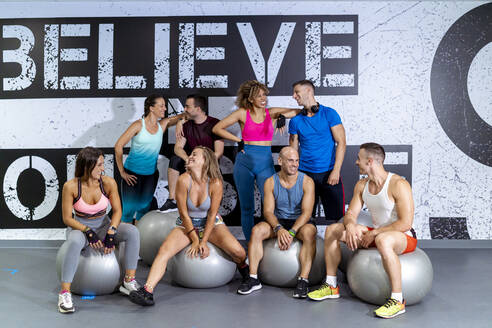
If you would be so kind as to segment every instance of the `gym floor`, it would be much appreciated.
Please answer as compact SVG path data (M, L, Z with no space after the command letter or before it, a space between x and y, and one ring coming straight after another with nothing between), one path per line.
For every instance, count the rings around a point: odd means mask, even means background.
M351 294L346 284L342 284L342 299L317 302L291 298L292 290L265 286L259 291L247 296L236 295L236 288L240 282L238 273L228 285L214 289L202 290L182 288L174 285L165 277L155 290L156 306L143 308L130 302L126 297L118 293L86 300L74 294L76 313L65 315L58 313L57 304L59 287L55 267L56 249L1 248L0 253L0 327L37 327L178 327L191 328L214 327L371 327L491 327L492 284L490 280L492 269L492 252L488 249L424 249L433 263L434 279L431 291L420 303L407 307L407 312L394 319L381 319L373 317L372 312L375 306L364 303ZM136 279L143 283L150 268L140 261Z

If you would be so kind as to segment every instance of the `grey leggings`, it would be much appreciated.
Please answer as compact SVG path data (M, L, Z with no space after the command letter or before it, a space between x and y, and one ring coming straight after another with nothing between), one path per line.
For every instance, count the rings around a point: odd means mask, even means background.
M61 279L62 283L71 283L76 271L81 251L89 245L85 234L79 230L74 230L69 227L67 230L67 239L64 243L68 243L68 248L65 254L65 257L62 262ZM126 242L124 257L124 266L126 270L132 270L137 268L139 249L140 244L139 233L136 227L129 224L121 223L118 228L118 231L115 239L116 243L122 242ZM110 224L110 218L106 215L102 217L94 219L86 219L75 216L75 219L95 231L99 238L103 241Z

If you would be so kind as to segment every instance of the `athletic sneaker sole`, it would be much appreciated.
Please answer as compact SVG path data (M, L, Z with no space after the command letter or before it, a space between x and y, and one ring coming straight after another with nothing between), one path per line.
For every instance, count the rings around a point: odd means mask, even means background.
M308 295L308 298L314 301L321 301L327 299L335 299L340 298L340 297L339 293L338 295L330 295L319 298L314 298Z
M393 315L389 316L382 316L375 313L374 312L375 316L376 316L380 318L388 319L396 317L396 316L404 313L407 311L404 309L398 312Z
M158 210L159 212L164 213L168 213L178 211L178 210L177 208L173 208L173 209L162 210Z
M58 308L60 313L66 314L69 313L74 313L75 311L75 309L74 308L68 309L64 309L59 306Z
M119 291L124 294L128 296L130 295L130 291L127 289L122 285L121 287L120 285Z
M302 299L308 298L307 297L307 295L293 294L293 298Z
M254 286L249 290L244 292L239 290L238 289L237 293L243 295L247 295L253 292L254 291L258 290L262 288L262 287L261 283L260 285L256 285Z
M154 302L150 303L146 302L139 297L135 297L132 293L131 295L130 293L129 298L133 303L143 306L150 306L154 305Z

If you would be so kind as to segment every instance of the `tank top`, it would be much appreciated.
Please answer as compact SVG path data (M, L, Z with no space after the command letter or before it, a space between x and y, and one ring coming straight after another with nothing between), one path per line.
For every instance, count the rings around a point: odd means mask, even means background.
M396 221L398 217L396 212L395 203L390 200L388 196L388 187L393 173L388 172L388 175L382 189L378 194L374 195L369 192L369 180L365 185L362 196L362 198L368 209L371 214L373 224L375 228L383 227L388 225ZM410 236L414 236L413 227L410 231L404 232Z
M102 216L106 214L106 210L110 203L109 198L104 189L102 179L99 180L99 183L102 194L101 197L97 203L92 205L88 204L83 200L82 195L82 191L81 180L79 177L78 182L78 195L74 200L73 207L75 215L81 218L94 218Z
M250 111L248 109L246 115L246 119L242 133L242 139L245 141L272 141L273 135L273 127L271 118L268 109L265 109L265 113L266 113L264 121L262 123L258 123L254 122L250 115Z
M163 135L163 131L160 124L158 124L158 131L154 134L152 134L147 131L144 118L142 118L142 127L138 134L131 139L131 146L129 155L124 163L124 167L137 174L144 175L149 175L154 174L160 149L162 144Z
M301 215L302 211L303 183L304 173L298 171L298 176L295 185L289 189L285 188L281 185L279 177L277 173L273 175L274 185L273 193L275 200L275 207L274 212L275 216L279 219L290 219L295 220Z
M192 179L190 175L190 181L189 186L187 192L187 205L188 215L192 218L203 218L207 217L208 211L211 205L211 202L209 194L209 180L207 183L207 187L206 192L207 196L205 200L198 206L195 206L192 201L190 197L190 192L192 184Z

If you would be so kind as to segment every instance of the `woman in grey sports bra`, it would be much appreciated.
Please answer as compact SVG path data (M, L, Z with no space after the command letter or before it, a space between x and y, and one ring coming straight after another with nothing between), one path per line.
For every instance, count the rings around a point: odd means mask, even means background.
M136 304L145 305L154 305L152 290L162 278L166 270L168 261L175 255L191 243L191 247L187 252L187 256L206 258L209 254L208 241L220 248L229 255L238 266L240 273L247 275L249 269L245 263L246 255L245 250L231 233L224 223L218 212L223 193L223 185L218 163L213 151L206 147L198 146L193 151L189 157L185 173L179 177L176 189L176 199L180 217L177 221L178 227L174 228L163 243L153 263L144 286L137 291L130 294L130 300Z

